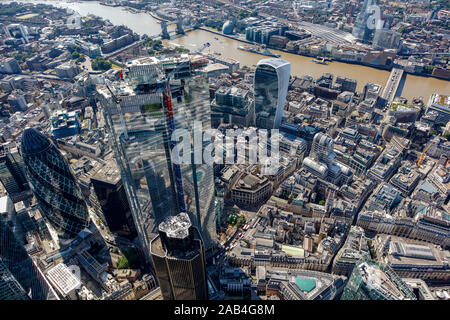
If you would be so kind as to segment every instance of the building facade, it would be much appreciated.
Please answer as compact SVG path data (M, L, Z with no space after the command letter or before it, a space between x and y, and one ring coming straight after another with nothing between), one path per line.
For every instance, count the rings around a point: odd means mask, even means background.
M17 218L13 203L10 199L6 197L2 199L2 209L0 215L0 300L7 299L15 299L26 300L30 299L37 300L48 300L51 291L49 287L38 270L37 266L32 260L25 249L22 239L24 235Z
M215 214L213 168L211 164L193 164L193 153L187 153L188 157L187 164L184 160L179 164L175 164L171 134L176 129L184 129L194 137L194 122L205 130L211 127L208 79L205 74L198 73L192 68L187 54L162 60L151 58L138 59L129 63L126 82L114 83L111 88L104 86L99 87L98 91L107 126L112 135L113 148L120 170L141 245L142 253L150 262L150 241L157 233L156 228L165 217L174 215L181 211L186 211L201 233L207 250L215 245ZM165 91L170 90L170 99ZM197 148L206 148L205 144L201 145ZM169 89L165 86L169 80Z
M5 145L0 147L0 181L10 196L12 195L26 191L30 189L25 175L23 162L18 150L14 145L13 147Z
M286 99L286 96L289 84L290 72L291 67L289 62L282 59L269 58L260 60L257 65L254 78L254 93L255 107L256 127L264 129L279 129Z
M36 198L43 215L50 223L61 239L69 239L75 236L89 224L89 216L87 207L82 193L65 159L52 141L45 137L43 134L32 128L28 128L23 131L21 150L26 172L32 191Z
M151 254L156 274L164 300L208 300L208 289L206 271L206 263L203 242L200 234L197 228L193 226L187 213L178 213L180 214L168 218L158 226L159 235L151 241Z

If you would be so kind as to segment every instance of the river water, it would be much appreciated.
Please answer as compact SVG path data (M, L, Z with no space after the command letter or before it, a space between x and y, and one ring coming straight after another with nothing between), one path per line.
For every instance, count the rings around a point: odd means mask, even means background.
M332 62L327 65L320 65L315 63L308 57L272 50L291 63L291 74L299 76L310 75L316 78L327 72L357 80L357 89L361 91L366 82L372 82L384 86L389 76L389 71L362 66L337 62ZM114 7L104 6L95 1L85 2L68 2L64 0L40 0L31 2L52 4L59 7L69 8L76 11L83 16L91 14L110 20L114 24L127 26L138 34L156 35L160 33L160 26L156 19L145 13L133 13L120 7ZM240 61L241 66L249 66L254 65L265 56L239 50L237 46L244 45L241 42L201 30L195 30L175 39L165 41L166 44L172 44L181 45L194 51L207 42L212 45L203 52L219 52L223 57L232 58ZM410 100L414 97L423 97L426 104L431 93L450 94L450 82L448 81L411 75L407 75L401 96ZM170 25L169 30L175 27Z

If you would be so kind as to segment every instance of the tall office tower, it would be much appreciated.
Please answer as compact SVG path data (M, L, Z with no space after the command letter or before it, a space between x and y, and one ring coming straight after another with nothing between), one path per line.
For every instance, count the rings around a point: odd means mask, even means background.
M260 60L257 65L254 77L254 95L255 105L256 127L266 129L278 129L280 126L289 84L290 72L291 67L289 62L282 59L269 58Z
M136 230L128 201L122 181L119 170L115 161L111 159L91 177L91 181L95 203L93 206L95 210L104 220L110 231L119 235L131 238L136 237Z
M373 261L369 260L360 260L355 266L342 295L340 300L415 300L415 296L411 290L393 270L388 265L380 265Z
M196 72L192 65L188 54L159 60L153 57L144 58L128 62L125 80L98 87L100 104L104 113L107 126L112 136L113 149L118 163L143 252L150 262L150 241L157 234L156 227L168 216L175 215L180 211L187 212L201 233L206 249L215 245L215 213L213 173L213 165L205 164L183 163L179 165L175 163L172 152L171 133L177 129L186 129L193 138L194 121L201 122L204 130L211 127L208 78L205 74ZM192 159L193 154L189 152L187 157ZM167 88L169 73L171 79Z
M372 5L376 5L374 0L364 0L361 10L354 24L352 31L352 35L357 39L361 41L368 41L369 39L368 38L371 30L368 27L368 21L370 18L374 18L369 14L371 14L370 10L369 10ZM377 21L374 21L374 22L376 26Z
M25 175L23 162L21 156L19 155L17 147L14 145L9 144L5 144L0 147L0 181L10 196L30 189Z
M0 256L0 300L29 300L30 298L17 280L12 274L3 262Z
M86 204L84 200L83 195L66 161L53 142L46 138L43 134L32 128L26 128L22 135L22 143L21 147L23 160L25 165L25 171L43 216L48 220L61 239L69 239L74 237L89 224L89 216Z
M318 133L314 136L310 154L310 157L317 161L323 162L329 165L333 162L335 158L334 147L334 143L331 137L324 133Z
M151 254L156 274L161 290L164 300L208 300L208 289L206 271L205 256L202 238L197 229L192 224L187 213L179 213L178 215L169 217L158 226L159 235L152 240L151 245Z
M48 300L51 290L37 269L37 267L32 260L25 249L22 239L24 236L17 218L13 203L8 197L4 197L0 199L0 213L0 300L5 299L25 299Z

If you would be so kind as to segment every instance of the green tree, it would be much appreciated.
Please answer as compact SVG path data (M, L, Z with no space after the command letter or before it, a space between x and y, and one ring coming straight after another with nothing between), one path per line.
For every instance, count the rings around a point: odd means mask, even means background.
M80 58L80 53L77 51L73 51L71 55L71 59L75 60Z
M106 71L110 69L112 65L111 62L101 57L97 57L93 60L91 60L92 69L95 70L97 70Z
M443 137L447 139L449 142L450 140L450 132L448 132L444 134Z
M126 256L124 255L122 255L119 260L117 265L118 269L129 269L130 267L130 265L128 260Z
M238 219L237 218L236 227L239 228L245 223L245 217L244 215L240 215Z

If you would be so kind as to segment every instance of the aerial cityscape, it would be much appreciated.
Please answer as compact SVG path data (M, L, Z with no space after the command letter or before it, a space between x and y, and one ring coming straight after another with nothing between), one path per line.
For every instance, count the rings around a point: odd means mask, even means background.
M0 1L0 300L204 300L236 302L246 299L263 303L211 310L181 305L174 315L241 314L273 315L280 311L269 306L283 300L450 300L450 5L448 0L58 0Z

